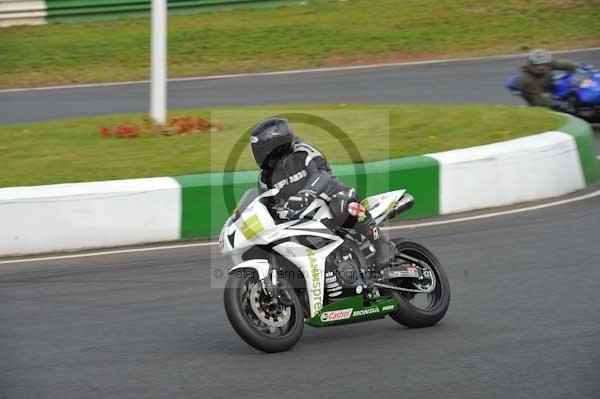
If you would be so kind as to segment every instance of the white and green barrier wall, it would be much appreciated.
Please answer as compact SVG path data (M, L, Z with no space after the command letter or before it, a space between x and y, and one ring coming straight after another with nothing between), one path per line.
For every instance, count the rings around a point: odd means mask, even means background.
M254 170L226 174L209 174L11 188L0 189L0 256L8 256L197 238L208 238L216 235L243 192L257 184L258 173ZM362 165L334 165L334 172L346 183L357 187L362 197L394 189L406 188L415 198L415 205L405 216L428 216L501 206L559 196L584 188L597 179L599 170L593 133L589 124L569 116L568 122L559 130L493 144L426 155L375 162Z
M123 18L138 16L148 16L151 5L151 0L0 0L0 27L19 25L37 25L41 24ZM219 10L243 7L260 8L273 7L287 4L300 3L300 0L168 0L168 6L170 14L181 14L211 10Z

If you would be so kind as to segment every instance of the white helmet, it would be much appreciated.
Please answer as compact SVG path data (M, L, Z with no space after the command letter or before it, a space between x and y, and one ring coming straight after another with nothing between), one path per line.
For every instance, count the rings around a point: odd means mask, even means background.
M544 49L535 49L529 54L528 59L528 60L531 65L550 64L552 60L552 56L550 52Z

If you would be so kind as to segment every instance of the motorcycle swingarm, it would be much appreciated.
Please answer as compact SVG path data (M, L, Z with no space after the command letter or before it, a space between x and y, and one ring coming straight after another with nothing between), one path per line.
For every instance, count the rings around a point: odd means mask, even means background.
M435 288L435 278L430 274L431 272L428 267L425 271L420 267L416 267L411 265L404 264L402 265L394 265L385 270L381 280L385 281L389 281L390 279L401 278L413 279L417 281L422 281L426 276L433 281L431 285L428 289L408 288L400 287L383 283L384 282L374 282L374 286L392 290L416 293L431 293ZM418 263L425 264L419 260L402 254L401 257L413 263Z
M433 286L425 290L415 289L406 288L380 283L374 283L374 286L379 288L383 288L398 291L408 292L415 293L428 293L432 292L435 288L435 286Z

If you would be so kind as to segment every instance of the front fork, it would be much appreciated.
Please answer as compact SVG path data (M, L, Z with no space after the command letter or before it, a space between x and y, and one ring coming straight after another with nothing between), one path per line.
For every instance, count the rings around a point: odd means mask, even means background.
M279 283L279 276L278 278L279 269L277 266L276 258L274 254L271 254L269 261L270 268L266 277L260 280L261 287L264 295L275 300L285 306L289 306L293 305L292 301L286 289L282 289L281 285Z
M262 290L264 294L270 297L275 297L278 295L279 287L278 285L277 270L276 268L271 267L267 276L260 280Z

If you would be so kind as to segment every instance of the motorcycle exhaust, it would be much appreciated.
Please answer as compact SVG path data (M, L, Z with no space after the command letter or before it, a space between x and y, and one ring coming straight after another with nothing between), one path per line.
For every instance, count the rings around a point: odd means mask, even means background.
M400 213L413 207L414 203L414 198L412 195L408 194L404 194L402 198L397 202L394 208L388 215L388 219L390 219L390 220L394 218Z

